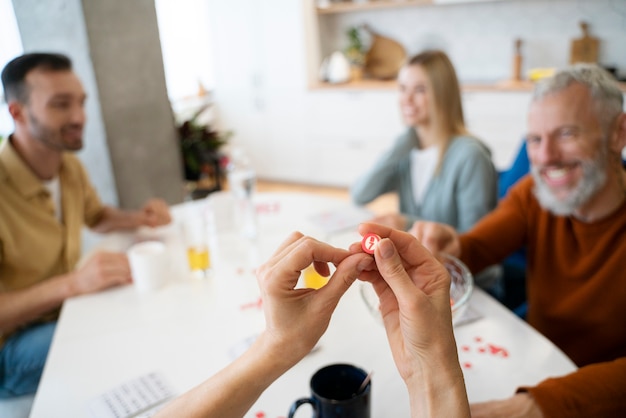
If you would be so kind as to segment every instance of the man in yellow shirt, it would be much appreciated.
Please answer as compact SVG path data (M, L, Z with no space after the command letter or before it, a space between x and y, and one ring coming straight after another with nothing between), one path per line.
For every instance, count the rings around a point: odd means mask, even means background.
M81 247L81 229L84 224L98 232L134 229L142 225L155 226L167 224L171 220L167 204L159 199L151 199L139 211L125 211L102 204L83 167L73 152L82 149L86 94L67 57L59 54L33 53L20 56L8 63L2 72L2 83L9 111L16 129L0 148L0 398L32 393L36 390L54 331L56 315L64 300L73 296L95 292L132 281L127 257L121 253L98 253L76 269Z

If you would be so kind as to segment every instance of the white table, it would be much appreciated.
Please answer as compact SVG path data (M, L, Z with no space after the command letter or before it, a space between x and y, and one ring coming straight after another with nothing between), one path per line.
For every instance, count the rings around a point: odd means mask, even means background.
M290 231L296 229L343 247L359 237L354 233L327 234L310 221L312 215L349 207L345 202L308 195L306 194L258 194L256 201L260 206L258 239L253 243L232 232L222 231L214 243L215 272L212 278L205 280L192 279L184 272L175 276L167 286L152 294L139 296L131 285L96 294L69 299L64 305L39 389L36 395L31 417L87 417L89 401L128 380L153 371L160 371L179 394L188 390L232 361L244 341L262 331L264 324L263 312L254 305L260 295L252 269L267 258ZM574 364L554 345L481 290L476 290L471 300L471 309L482 315L482 319L457 327L455 331L470 402L509 397L519 385L533 385L546 377L563 375L575 370ZM342 299L318 348L274 383L261 397L246 416L254 417L261 411L268 417L285 417L291 402L309 394L309 378L317 369L331 363L348 362L373 371L372 417L408 417L409 413L406 390L394 366L383 327L370 313L362 301L357 282ZM175 264L183 262L176 226L160 231L160 237L171 246ZM134 241L132 235L109 236L102 244L103 248L125 249ZM186 207L177 207L174 215L179 218ZM308 410L299 412L298 416L309 416Z

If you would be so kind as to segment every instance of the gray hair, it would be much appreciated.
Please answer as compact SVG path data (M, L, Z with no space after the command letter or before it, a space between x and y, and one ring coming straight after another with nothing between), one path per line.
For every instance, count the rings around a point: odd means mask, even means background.
M545 96L562 91L573 83L578 83L587 87L591 94L596 115L600 121L604 134L608 133L613 122L623 111L623 95L616 80L606 71L595 64L579 63L559 71L551 77L544 79L537 83L532 98L533 102L543 99Z

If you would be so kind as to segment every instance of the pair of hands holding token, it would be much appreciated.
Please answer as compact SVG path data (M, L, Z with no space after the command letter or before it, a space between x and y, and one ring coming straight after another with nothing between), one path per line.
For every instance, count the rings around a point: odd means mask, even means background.
M431 381L445 381L443 393L461 385L461 405L467 404L462 373L459 365L453 333L450 305L450 278L445 268L410 234L378 224L364 223L358 227L363 240L352 245L349 250L339 249L298 233L293 233L258 271L258 280L263 296L267 328L265 332L275 337L279 353L296 362L310 351L327 328L331 316L340 298L357 278L372 284L380 300L380 309L395 363L410 392L422 393ZM320 274L328 275L328 261L338 266L327 285L319 289L294 289L301 271L313 262Z
M158 416L207 416L232 417L243 416L265 389L276 379L310 352L327 328L331 317L341 297L358 278L372 284L380 300L380 308L395 363L408 389L412 416L443 416L470 417L462 372L458 362L452 327L449 297L450 278L445 269L412 235L377 224L360 224L359 231L364 237L364 243L354 243L349 250L336 248L296 232L290 235L269 260L256 271L263 300L266 328L245 353L217 374L169 404ZM301 271L312 263L320 274L329 275L328 262L337 267L328 283L320 289L295 289Z
M363 237L362 242L353 244L347 252L298 233L293 234L259 270L258 278L263 296L268 335L278 336L279 355L290 358L294 364L311 350L326 330L332 314L339 300L357 278L371 283L379 298L380 309L394 361L410 393L412 408L422 409L429 416L454 412L453 416L469 416L469 412L463 376L459 363L453 332L450 304L450 277L444 266L409 233L372 223L364 223L359 226L359 232ZM320 274L328 275L328 261L338 266L327 285L318 290L294 288L301 271L313 262ZM436 402L428 395L434 391L438 394Z
M399 372L407 387L410 396L411 416L446 416L469 417L470 413L464 379L459 363L453 331L450 304L450 277L445 267L436 260L429 250L422 246L413 235L398 230L375 224L362 224L358 230L363 235L361 250L373 254L376 262L375 270L362 272L359 279L371 282L380 300L380 309L393 357Z

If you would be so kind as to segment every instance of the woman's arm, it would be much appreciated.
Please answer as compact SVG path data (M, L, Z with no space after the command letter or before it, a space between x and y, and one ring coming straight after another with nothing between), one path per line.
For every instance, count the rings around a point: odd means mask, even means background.
M221 371L194 389L177 398L158 414L159 417L212 417L219 418L242 417L270 384L309 353L327 328L332 314L340 298L364 268L371 267L372 258L365 254L350 254L345 250L338 249L295 232L256 273L261 291L266 322L265 330L247 352ZM301 271L315 261L317 263L334 263L337 267L328 284L320 289L294 289Z
M399 162L404 158L407 158L409 152L415 145L414 133L408 132L398 138L391 149L384 153L370 170L362 176L351 186L350 191L352 199L355 204L362 205L369 203L381 195L388 192L396 190L399 186L398 172L397 170Z
M458 218L457 230L462 233L472 228L475 223L495 208L497 204L497 173L487 150L477 143L470 143L463 147L459 162L461 166L458 172L456 203Z
M463 376L459 363L453 331L450 304L450 278L445 268L412 235L377 224L370 223L359 226L360 234L374 233L383 238L375 249L376 270L363 272L359 278L371 282L380 299L380 309L393 357L400 374L406 384L409 394L412 417L469 417L469 408ZM353 246L351 250L358 250L359 246Z

